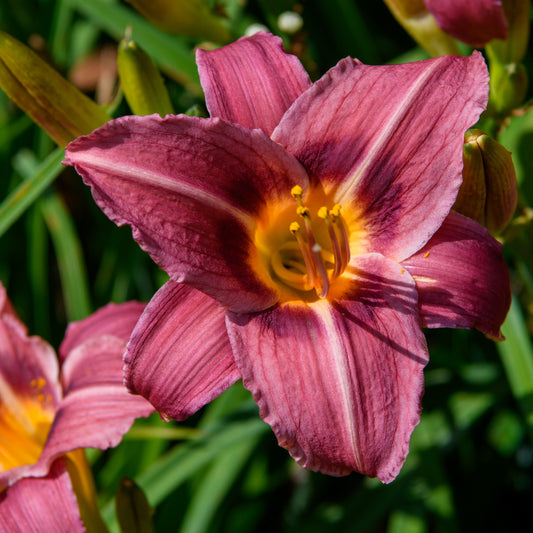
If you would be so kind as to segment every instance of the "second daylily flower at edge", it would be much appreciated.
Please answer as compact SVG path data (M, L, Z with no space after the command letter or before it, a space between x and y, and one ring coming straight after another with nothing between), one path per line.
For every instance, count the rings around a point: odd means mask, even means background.
M169 417L182 420L241 377L259 405L261 416L272 426L280 442L304 466L336 475L356 470L389 482L396 476L406 456L411 432L418 422L427 350L420 326L476 327L496 338L509 303L509 284L499 245L475 223L449 212L460 184L463 132L477 119L487 100L487 73L481 57L447 57L415 64L373 67L346 58L312 86L297 59L283 53L279 39L261 33L212 52L198 52L201 79L212 119L177 117L124 117L69 145L66 162L73 165L92 187L94 198L114 222L132 225L134 237L172 277L148 306L133 333L126 356L127 382ZM331 235L326 220L316 215L325 209L343 216ZM290 233L294 220L302 226L302 247ZM282 271L270 262L277 253L283 254ZM347 236L350 254L334 249ZM449 271L443 258L454 255L454 272Z
M49 532L81 531L80 513L88 529L101 527L90 475L81 448L91 447L105 449L118 444L135 419L151 414L153 407L143 399L129 394L122 382L122 354L133 327L145 305L133 302L117 305L110 304L83 320L70 325L60 349L60 369L53 349L39 337L28 337L26 329L15 314L3 288L0 283L0 425L2 432L0 439L0 530L25 531L38 527ZM30 500L33 506L21 505L21 501Z

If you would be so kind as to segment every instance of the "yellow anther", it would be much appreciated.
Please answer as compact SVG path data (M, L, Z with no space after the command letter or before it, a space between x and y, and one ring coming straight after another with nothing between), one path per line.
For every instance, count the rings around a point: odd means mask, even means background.
M303 190L301 186L297 185L291 189L291 195L296 199L301 197L303 193Z
M327 219L328 215L328 211L327 207L324 206L320 208L319 209L317 213L318 217L322 219Z
M329 212L330 216L337 218L340 216L341 212L341 205L339 204L335 204L331 210Z
M309 215L309 208L308 208L304 206L298 206L296 211L298 215L304 217L308 217Z
M289 225L289 229L290 233L294 235L295 234L300 231L301 227L299 223L295 221Z

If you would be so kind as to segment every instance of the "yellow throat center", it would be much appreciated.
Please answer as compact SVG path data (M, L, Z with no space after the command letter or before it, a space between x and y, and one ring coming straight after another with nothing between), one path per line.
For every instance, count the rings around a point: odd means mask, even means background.
M303 189L299 186L294 186L291 191L292 200L290 204L283 208L274 208L275 214L268 213L266 224L259 228L255 237L255 243L261 257L261 262L284 299L290 300L295 299L311 301L317 298L322 299L327 297L332 285L341 277L350 259L350 247L348 231L338 203L328 208L324 203L328 200L321 194L309 195L310 199L307 206L302 199Z
M54 418L54 410L51 397L46 392L46 380L41 377L34 379L30 382L31 394L20 395L16 393L6 381L0 375L0 471L5 471L19 466L36 463L40 456Z

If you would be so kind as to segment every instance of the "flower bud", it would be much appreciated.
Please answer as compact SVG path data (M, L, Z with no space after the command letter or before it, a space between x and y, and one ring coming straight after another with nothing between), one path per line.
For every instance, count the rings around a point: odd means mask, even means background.
M125 38L119 43L117 60L119 77L125 97L133 113L139 115L146 115L158 113L163 117L167 114L173 114L173 108L162 77L148 54L129 38Z
M89 133L110 119L107 113L62 76L30 49L12 37L0 31L0 85L9 97L22 109L62 147L77 137Z
M463 149L463 182L461 186L453 209L485 226L492 234L496 234L503 230L510 220L516 207L517 197L517 187L516 176L511 154L499 143L480 130L472 129L465 134L465 143Z
M230 30L224 25L221 19L213 14L206 0L127 0L140 14L157 27L169 33L195 37L222 43L229 42L232 38Z
M435 57L449 54L454 55L458 55L459 51L453 38L440 29L434 17L427 9L423 0L384 0L391 12L397 20L418 44L427 51L430 55Z

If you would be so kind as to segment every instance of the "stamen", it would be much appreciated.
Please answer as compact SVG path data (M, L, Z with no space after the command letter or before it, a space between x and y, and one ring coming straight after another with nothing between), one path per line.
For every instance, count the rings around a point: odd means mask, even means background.
M348 237L341 214L341 207L338 203L330 210L324 206L318 210L317 216L325 221L331 245L326 244L325 250L317 241L311 221L310 209L304 205L302 198L303 190L301 186L297 185L291 189L291 195L297 203L296 214L304 219L303 225L295 221L289 225L289 231L295 238L297 242L292 244L299 249L304 265L301 259L293 255L294 249L284 245L272 256L272 268L278 277L290 286L299 290L310 290L314 288L319 298L326 298L330 287L330 283L341 275L349 262L350 254ZM318 236L322 235L323 230L321 228ZM305 229L305 237L301 231Z
M322 249L315 239L312 229L309 211L307 207L300 205L297 209L297 214L301 216L304 220L307 240L307 247L309 251L311 261L311 265L312 270L309 270L310 281L314 286L319 298L325 298L329 289L329 279L323 257L322 256Z
M321 253L322 251L321 247L316 242L312 248L313 257L315 265L322 282L320 288L315 285L315 289L319 298L325 298L329 290L329 279L323 258Z
M302 198L303 190L301 186L297 185L291 189L291 194L292 196L296 201L299 207L303 207L303 203Z
M347 266L349 262L350 258L350 246L348 236L341 215L341 204L335 204L329 212L332 221L340 237L339 241L341 254L340 271L343 272Z
M297 240L301 252L306 266L308 283L309 287L308 290L315 286L315 270L313 261L311 253L311 249L308 244L304 240L301 234L301 225L297 222L292 222L289 227L290 232L294 235Z
M343 271L342 263L343 264L341 249L339 242L334 228L331 221L330 217L328 213L327 207L323 206L318 211L318 216L324 220L325 220L333 250L334 264L334 270L332 276L333 280L337 278Z

